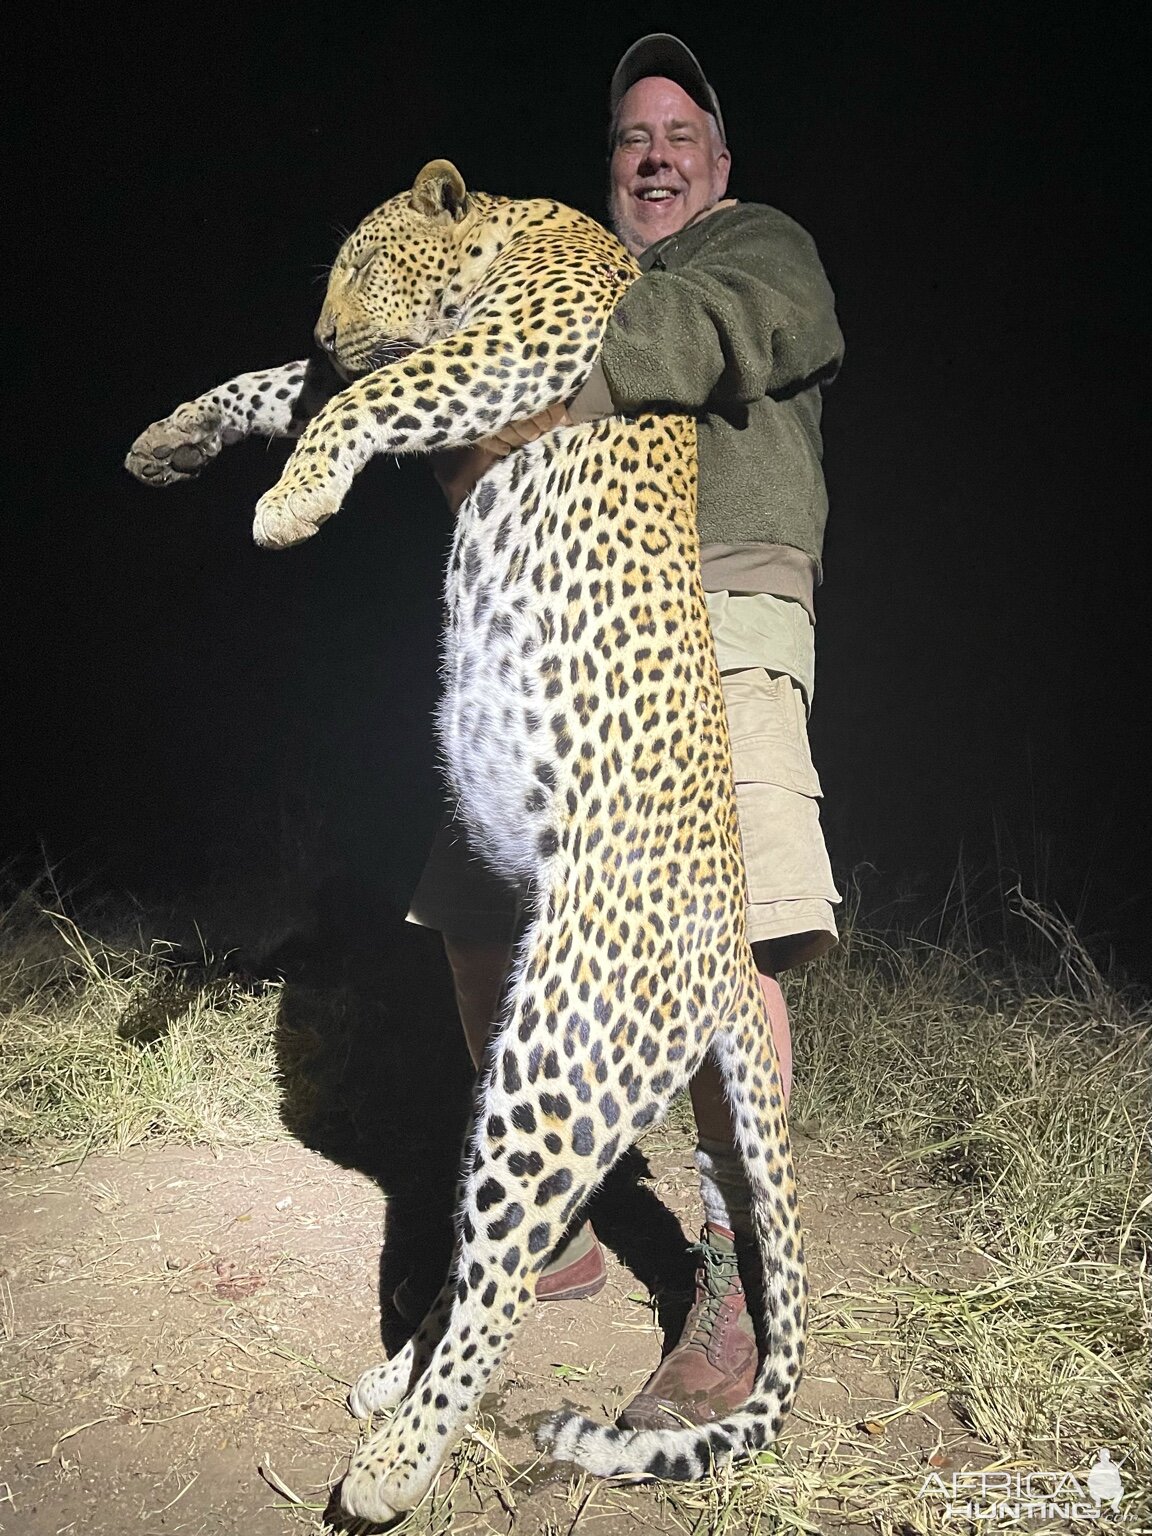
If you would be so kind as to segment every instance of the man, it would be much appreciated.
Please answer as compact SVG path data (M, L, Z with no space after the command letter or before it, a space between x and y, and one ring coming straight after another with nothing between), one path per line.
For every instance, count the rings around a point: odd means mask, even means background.
M827 504L820 461L821 389L837 372L843 350L831 292L809 236L777 210L726 198L731 159L719 104L694 55L676 37L653 33L626 51L611 82L610 210L614 229L644 270L610 320L597 368L578 397L440 466L441 484L455 506L495 457L561 424L650 409L685 411L697 417L702 570L728 709L749 892L749 931L787 1095L791 1076L790 1034L778 972L824 952L837 938L831 904L838 902L819 825L819 787L805 736L813 682L813 604ZM757 1370L757 1339L743 1293L758 1280L748 1195L718 1072L708 1060L691 1083L704 1211L696 1300L680 1340L621 1417L629 1428L652 1428L717 1419L747 1399ZM498 1007L516 924L515 897L484 871L449 827L441 832L413 900L410 918L442 931L468 1045L478 1066ZM539 1300L592 1296L605 1284L604 1257L587 1223L556 1252L536 1283Z

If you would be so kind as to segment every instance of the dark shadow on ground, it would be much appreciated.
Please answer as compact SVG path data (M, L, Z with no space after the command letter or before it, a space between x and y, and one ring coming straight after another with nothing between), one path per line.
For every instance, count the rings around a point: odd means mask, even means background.
M413 1330L391 1305L396 1285L407 1280L415 1293L432 1297L447 1273L452 1254L455 1189L473 1087L473 1075L455 1009L451 980L438 935L407 923L395 906L361 881L344 878L327 882L317 893L310 929L295 933L252 967L259 978L284 980L275 1044L283 1083L282 1119L296 1139L329 1159L370 1176L389 1200L380 1263L382 1334L387 1349L395 1350ZM654 1295L666 1337L675 1341L691 1294L692 1266L681 1224L642 1181L649 1173L643 1154L634 1148L611 1172L588 1209L600 1238Z

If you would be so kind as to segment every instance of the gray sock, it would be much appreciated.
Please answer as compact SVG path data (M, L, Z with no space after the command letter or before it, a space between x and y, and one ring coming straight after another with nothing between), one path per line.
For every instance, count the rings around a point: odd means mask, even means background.
M700 1138L693 1158L700 1176L701 1194L707 1221L747 1238L753 1234L750 1192L739 1152L733 1147Z

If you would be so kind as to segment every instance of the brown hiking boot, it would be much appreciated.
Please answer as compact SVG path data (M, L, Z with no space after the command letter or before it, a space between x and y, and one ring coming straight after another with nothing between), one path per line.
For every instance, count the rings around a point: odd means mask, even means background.
M739 1271L734 1233L709 1223L693 1251L700 1255L694 1304L686 1320L680 1340L620 1416L619 1425L634 1430L681 1428L686 1420L694 1424L707 1424L740 1407L751 1395L758 1368L759 1353L753 1319L746 1306L745 1286ZM755 1270L758 1254L749 1247L747 1270Z
M602 1250L590 1223L585 1220L566 1243L562 1242L537 1276L535 1290L536 1302L583 1299L598 1294L606 1284L607 1272Z
M560 1244L537 1277L535 1292L537 1302L584 1299L595 1295L606 1285L607 1273L603 1253L590 1223L584 1221L567 1241ZM421 1321L438 1295L442 1279L430 1281L415 1272L397 1286L392 1295L392 1306L404 1323L415 1324Z

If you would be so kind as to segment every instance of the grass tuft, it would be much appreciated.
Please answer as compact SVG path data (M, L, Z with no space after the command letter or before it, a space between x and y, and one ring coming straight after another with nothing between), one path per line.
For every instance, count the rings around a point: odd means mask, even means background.
M175 964L173 946L154 941L143 949L138 939L97 940L64 912L38 907L24 893L0 914L0 1015L4 1021L4 1051L0 1061L0 1144L10 1148L51 1145L66 1155L120 1149L148 1140L232 1145L282 1135L273 1038L279 988L262 984L255 988L214 973L210 963L192 967Z

